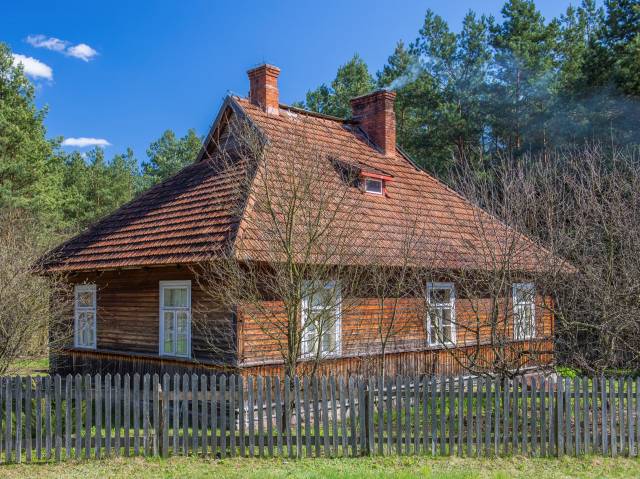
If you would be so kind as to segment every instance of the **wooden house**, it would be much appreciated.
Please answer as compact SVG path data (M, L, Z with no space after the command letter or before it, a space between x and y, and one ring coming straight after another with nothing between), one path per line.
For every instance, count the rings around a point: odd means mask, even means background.
M54 372L108 372L239 371L245 374L281 374L283 362L273 338L265 335L245 313L242 305L209 311L211 328L230 344L214 353L192 326L196 304L206 299L192 268L225 250L248 262L256 261L265 247L263 236L243 225L247 216L253 214L248 195L233 186L247 176L240 162L236 168L217 168L221 136L228 132L231 120L242 117L269 142L272 156L289 148L285 139L297 135L327 151L326 176L340 182L339 173L331 164L337 158L354 167L358 176L349 194L365 204L368 223L378 225L381 235L358 246L371 258L394 253L393 217L413 211L424 231L438 231L439 252L432 251L443 270L482 270L488 264L484 255L491 256L503 240L499 234L481 248L470 246L478 215L493 224L501 224L416 165L397 147L393 91L378 91L352 100L353 115L348 121L280 105L277 82L280 70L268 64L249 70L250 90L248 98L226 97L196 161L49 253L44 264L46 271L64 272L75 286L72 340L51 359ZM426 285L427 299L433 310L413 319L387 351L388 374L456 374L464 370L464 351L478 345L450 320L455 316L459 325L478 311L453 282L444 279ZM509 286L512 324L504 324L511 342L520 344L519 355L534 366L553 362L553 315L542 304L544 299L535 283L538 262L534 253L519 265L523 279ZM343 314L328 340L336 349L322 360L321 371L342 374L362 373L367 367L363 352L377 349L362 316L379 307L374 297L358 310ZM447 338L447 345L433 338L435 334ZM483 354L488 358L496 352L488 347ZM536 246L522 238L532 252ZM253 239L238 244L238 237ZM510 231L502 225L494 231Z

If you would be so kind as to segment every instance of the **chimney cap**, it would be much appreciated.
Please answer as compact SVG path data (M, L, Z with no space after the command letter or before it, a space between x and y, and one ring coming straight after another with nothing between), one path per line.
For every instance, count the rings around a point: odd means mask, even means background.
M280 68L274 65L266 63L264 63L248 70L247 74L251 76L264 71L272 74L278 76L280 72Z
M392 99L396 97L396 92L392 90L383 88L377 90L355 97L349 100L352 104L361 102L361 101L369 98L373 98L381 96L386 96Z

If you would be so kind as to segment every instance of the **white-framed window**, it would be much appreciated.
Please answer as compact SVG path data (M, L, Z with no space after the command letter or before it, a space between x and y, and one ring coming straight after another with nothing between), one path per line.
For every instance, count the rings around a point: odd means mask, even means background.
M364 181L365 183L364 188L367 193L382 195L383 193L383 182L381 179L369 178L365 178Z
M438 345L445 344L454 345L456 341L455 314L455 288L453 283L428 283L427 288L427 333L429 345Z
M513 314L514 320L514 338L518 340L529 339L535 337L536 333L535 308L535 300L536 292L534 283L513 283L512 288Z
M160 342L159 347L160 355L191 358L191 280L182 281L160 281Z
M97 302L96 293L96 284L81 284L74 287L74 346L79 348L96 349L96 306Z
M329 281L325 282L315 281L310 281L305 284L306 293L302 301L301 313L302 329L302 357L316 357L319 353L320 357L335 356L341 354L341 290L339 281Z

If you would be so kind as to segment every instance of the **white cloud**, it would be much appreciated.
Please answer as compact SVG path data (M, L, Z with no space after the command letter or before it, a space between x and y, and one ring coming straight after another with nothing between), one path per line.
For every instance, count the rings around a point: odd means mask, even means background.
M62 143L63 146L77 147L81 147L96 146L103 147L110 146L110 143L106 139L85 137L80 137L76 138L70 137L72 138L66 138Z
M13 54L13 61L14 65L20 64L23 66L24 72L27 76L35 79L42 78L50 80L53 78L53 73L51 67L34 58L19 54Z
M37 48L43 48L61 53L65 55L80 59L87 62L94 58L98 53L94 48L84 43L73 45L69 41L63 40L53 37L47 37L41 34L36 35L30 35L26 38L26 42Z
M29 44L37 48L43 48L59 52L64 52L68 45L70 43L54 37L49 38L44 35L38 34L40 35L29 35L26 40Z
M87 44L81 43L80 44L67 48L66 54L73 57L78 58L86 62L90 61L92 58L98 54L98 52Z

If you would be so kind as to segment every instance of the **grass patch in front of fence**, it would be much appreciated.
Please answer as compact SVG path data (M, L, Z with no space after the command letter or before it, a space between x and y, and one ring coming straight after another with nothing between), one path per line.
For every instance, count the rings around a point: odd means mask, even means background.
M11 479L30 477L37 478L145 478L170 477L209 478L213 477L258 479L299 478L311 479L320 478L377 478L395 477L405 479L419 478L460 479L485 478L497 479L520 478L524 479L559 478L623 478L640 476L640 460L621 457L607 458L593 456L553 458L531 458L519 457L475 459L470 458L417 456L419 457L379 457L331 459L315 458L301 460L259 459L242 458L219 460L191 457L174 457L169 459L121 458L60 463L56 464L6 465L0 466L0 477Z

